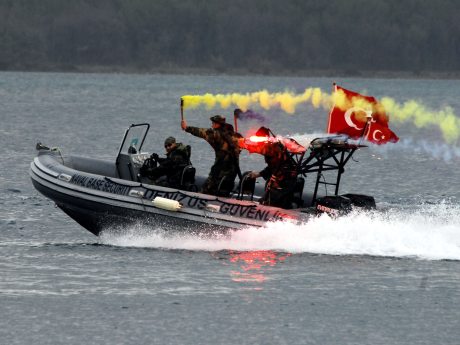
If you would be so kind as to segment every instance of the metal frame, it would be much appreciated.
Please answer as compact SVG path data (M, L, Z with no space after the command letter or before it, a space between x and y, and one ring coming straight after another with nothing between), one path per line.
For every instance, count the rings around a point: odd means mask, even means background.
M299 153L288 153L297 167L298 176L300 175L305 176L311 173L317 173L316 177L315 186L311 203L311 207L315 203L320 184L335 186L334 195L338 195L342 175L345 170L345 166L357 149L368 146L359 144L351 144L342 136L332 136L330 137L313 139L309 147L309 155L307 152ZM133 127L148 126L138 150L140 152L150 128L150 124L146 123L139 124L133 124L126 130L122 141L120 147L117 158L117 169L118 167L118 158L124 145L129 132ZM324 171L338 171L334 182L321 181ZM238 197L242 197L240 194Z
M126 139L130 130L135 127L146 126L147 126L147 130L145 132L144 136L138 149L138 153L139 151L140 153L145 140L150 128L150 124L146 123L142 123L138 124L134 124L130 125L131 126L127 128L124 135L119 149L117 157L120 154L123 147Z
M327 138L318 138L313 140L310 145L310 154L307 158L301 157L298 159L299 163L299 174L304 175L317 172L314 192L312 198L311 207L315 203L320 183L321 184L335 186L334 195L338 195L342 174L344 173L346 164L357 150L362 147L366 147L365 145L355 144L349 144L345 139L344 141L336 140L339 137L331 137ZM321 181L324 171L337 171L335 182Z

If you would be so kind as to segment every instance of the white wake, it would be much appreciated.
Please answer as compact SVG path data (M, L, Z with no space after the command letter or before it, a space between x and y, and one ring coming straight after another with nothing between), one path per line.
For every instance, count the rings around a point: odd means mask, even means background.
M435 205L424 205L402 209L390 207L386 212L355 213L336 219L332 219L325 215L312 219L304 224L298 225L282 222L272 223L263 228L250 228L232 232L229 237L207 238L184 234L171 235L159 229L147 229L140 227L134 227L119 235L114 235L108 232L102 235L101 242L110 245L132 247L145 247L202 251L234 250L239 251L269 250L293 253L309 253L339 255L361 255L403 257L412 257L431 260L439 260L443 259L460 260L460 206L446 203Z

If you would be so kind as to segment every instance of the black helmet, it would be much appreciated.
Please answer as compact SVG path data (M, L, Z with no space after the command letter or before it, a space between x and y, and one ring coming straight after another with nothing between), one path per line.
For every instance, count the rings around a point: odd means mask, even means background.
M226 121L225 117L224 117L220 115L215 115L211 117L210 118L211 121L222 125L222 124L226 123Z
M165 147L167 145L170 145L176 143L176 139L173 137L171 136L167 138L164 143Z

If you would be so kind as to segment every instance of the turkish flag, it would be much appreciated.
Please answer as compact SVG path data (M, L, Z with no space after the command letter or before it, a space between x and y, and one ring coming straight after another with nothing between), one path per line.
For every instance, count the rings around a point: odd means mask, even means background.
M366 138L367 141L372 142L376 144L383 144L389 142L396 143L399 139L394 132L391 131L388 127L384 126L377 122L373 122L371 121L367 131Z
M388 128L389 118L381 104L372 96L365 96L360 94L343 88L334 84L335 89L333 97L334 104L329 115L329 120L327 130L328 133L335 133L348 135L350 138L357 139L363 137L374 143L382 144L389 141L396 142L400 139Z

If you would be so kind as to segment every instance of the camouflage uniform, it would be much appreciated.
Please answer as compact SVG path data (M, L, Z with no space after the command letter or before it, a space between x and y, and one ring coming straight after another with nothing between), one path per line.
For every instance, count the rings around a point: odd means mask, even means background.
M239 158L240 151L237 139L239 135L233 129L231 125L225 124L218 128L202 128L186 126L185 131L195 136L202 138L208 142L215 151L215 160L207 179L202 188L201 192L207 194L217 195L219 185L225 176L225 181L220 188L219 195L228 196L232 190L234 185L234 181L238 172Z
M184 167L190 164L190 147L185 146L181 143L177 143L175 148L170 152L166 154L166 158L158 158L157 161L159 164L159 166L155 168L150 172L149 177L150 178L155 181L155 185L156 184L168 187L180 188L181 178ZM156 181L163 176L167 177L164 180Z
M268 142L264 143L259 143L246 148L252 153L258 153L263 155L268 166L259 173L266 180L268 180L265 192L261 202L266 205L279 207L288 209L292 207L291 202L292 204L294 190L297 179L297 173L295 165L293 161L289 156L284 146L279 142Z

